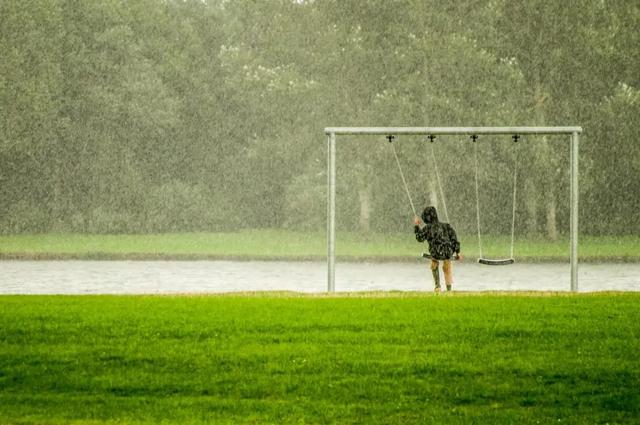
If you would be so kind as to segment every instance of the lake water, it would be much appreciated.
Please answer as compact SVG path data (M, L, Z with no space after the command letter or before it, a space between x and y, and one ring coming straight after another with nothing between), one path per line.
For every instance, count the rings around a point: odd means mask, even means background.
M325 292L327 287L327 262L235 261L0 261L0 294L153 294L190 293L222 293L246 291L292 291L310 293ZM454 264L455 289L463 291L511 291L520 290L543 291L568 291L570 287L570 269L568 264L516 264L508 266L485 266L470 262ZM336 292L369 291L431 291L433 287L431 274L426 263L338 263L336 265ZM579 264L579 292L606 291L640 291L640 264Z

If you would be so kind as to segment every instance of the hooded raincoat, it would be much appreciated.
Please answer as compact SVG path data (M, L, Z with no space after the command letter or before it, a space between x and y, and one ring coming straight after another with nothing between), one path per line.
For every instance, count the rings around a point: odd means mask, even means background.
M421 217L425 225L422 227L416 225L414 230L416 239L419 242L427 241L429 245L429 253L433 260L451 260L454 254L459 254L460 250L460 243L457 238L456 232L450 224L439 221L435 207L429 206L423 210Z

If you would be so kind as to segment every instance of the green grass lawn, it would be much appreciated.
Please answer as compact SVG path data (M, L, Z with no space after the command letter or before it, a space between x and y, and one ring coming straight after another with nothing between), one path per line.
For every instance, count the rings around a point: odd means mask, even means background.
M430 294L390 293L332 297L267 294L252 296L165 297L156 296L0 296L0 424L92 424L309 423L560 424L638 423L640 416L640 294L456 294L436 296Z
M324 232L303 233L280 230L248 230L232 233L203 233L136 235L90 235L68 234L18 235L0 236L0 258L51 258L118 259L165 258L188 259L213 258L264 259L323 259L326 255L326 236ZM352 233L338 233L336 245L337 255L343 259L394 260L413 259L426 249L426 245L416 243L412 233L403 234L366 236ZM640 236L620 237L581 237L579 253L580 258L587 261L608 261L615 260L640 261ZM552 242L538 239L517 239L515 247L515 257L520 261L569 261L569 243L567 239ZM502 258L509 255L510 239L485 236L483 240L483 250L486 256ZM462 235L461 239L464 254L470 258L477 257L478 253L476 237Z

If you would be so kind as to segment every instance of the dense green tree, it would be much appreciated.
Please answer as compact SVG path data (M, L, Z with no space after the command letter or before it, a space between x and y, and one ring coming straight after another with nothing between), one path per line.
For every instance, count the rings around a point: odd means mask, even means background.
M640 185L640 145L637 140L640 111L640 90L622 83L613 93L602 100L594 111L594 117L590 122L592 129L588 142L595 144L586 148L590 156L582 163L584 173L582 181L590 190L583 195L583 208L589 208L583 213L587 218L581 222L584 230L593 233L637 234L640 224L640 217L636 212L640 210L640 199L636 194Z
M581 148L584 158L581 164L583 172L582 184L589 190L584 191L581 216L584 229L588 232L637 234L640 230L640 217L632 211L638 211L638 198L632 194L639 191L640 146L637 142L640 119L638 93L640 89L640 53L636 47L640 41L637 29L640 25L640 3L619 1L605 1L606 12L601 18L606 26L603 36L604 46L600 48L606 55L606 75L602 76L610 86L605 94L591 103L578 103L585 112L586 139Z
M0 216L6 231L24 232L49 230L47 217L55 214L66 201L59 186L61 162L58 153L62 147L58 136L65 124L58 115L62 97L61 38L63 26L59 1L36 1L32 2L0 2L0 50L2 54L0 61L0 200Z
M459 20L459 10L443 10L426 2L395 1L397 2L370 1L365 2L321 2L316 6L329 18L324 33L331 40L323 61L327 79L321 82L330 101L329 112L339 112L337 116L326 114L331 126L368 125L386 126L447 125L493 125L515 121L521 79L518 70L509 63L500 63L494 55L477 47L473 24L463 25ZM348 181L350 188L345 188L342 216L350 226L358 225L361 229L406 228L408 204L389 145L380 137L352 143L341 142L339 160L345 163L339 183ZM401 140L397 145L404 162L416 200L434 197L435 188L429 151L424 143L416 145L415 141L407 143ZM470 198L470 192L458 190L462 181L471 181L473 160L469 146L449 139L440 161L463 154L464 161L452 161L444 166L450 191L454 195L458 210L464 211L459 223L472 223L467 218L465 200ZM468 11L468 22L476 22L488 13L486 7Z
M611 31L616 19L611 6L627 9L628 2L603 2L575 1L568 3L539 1L511 2L500 2L498 7L497 34L493 48L501 57L517 64L526 82L527 90L522 100L532 125L584 125L587 138L590 133L589 110L618 86L621 68L615 66L615 59L620 57L620 52L615 49L615 35ZM564 178L563 172L566 168L566 158L558 144L544 138L535 144L530 156L533 160L523 172L532 177L525 187L526 212L529 231L535 232L543 217L547 235L552 238L557 237L557 207L565 196L556 182ZM589 143L599 143L593 139L587 139ZM637 4L630 9L635 9L637 14Z
M582 147L583 220L598 219L588 231L619 232L623 223L608 219L623 205L636 208L622 194L636 189L637 152L624 142L636 136L638 76L638 5L620 0L572 3L479 1L445 3L419 0L211 1L137 0L0 2L0 197L0 232L78 231L83 232L146 232L224 230L261 226L319 229L325 225L325 147L322 129L327 126L452 125L582 125L585 129ZM340 224L343 228L380 231L406 228L408 205L388 142L381 140L340 141ZM543 230L552 238L565 227L567 144L550 138L524 144L519 151L524 158L520 191L526 226L533 233ZM435 145L453 223L470 232L474 223L473 150L469 141L441 138ZM487 228L503 233L514 154L511 144L489 139L481 141L482 179L493 182L480 197L489 210ZM418 138L406 138L396 144L417 204L438 202L430 146ZM616 191L600 184L606 177L616 182ZM614 164L622 164L626 173L615 172ZM625 231L639 229L633 219Z

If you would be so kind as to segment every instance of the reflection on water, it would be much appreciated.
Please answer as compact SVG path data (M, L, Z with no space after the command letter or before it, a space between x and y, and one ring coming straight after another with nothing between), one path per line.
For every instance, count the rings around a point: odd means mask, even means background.
M0 294L114 294L208 292L213 293L248 291L273 291L326 292L327 267L325 262L289 262L267 261L242 262L224 261L0 261ZM568 291L570 287L569 264L517 264L509 266L493 267L467 262L454 265L455 289L467 291L509 290L541 290ZM336 268L336 291L432 291L432 278L426 263L337 263ZM640 264L581 264L579 270L579 291L583 292L612 290L625 291L640 291Z

